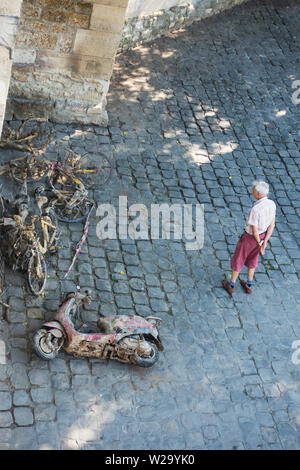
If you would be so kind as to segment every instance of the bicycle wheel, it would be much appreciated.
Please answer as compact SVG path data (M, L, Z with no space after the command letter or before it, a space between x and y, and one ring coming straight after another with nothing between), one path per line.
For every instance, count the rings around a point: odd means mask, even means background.
M96 189L100 186L102 186L108 182L111 178L112 172L112 167L109 161L104 155L100 154L94 160L92 163L93 165L95 162L95 166L79 168L73 170L74 174L82 181L86 188L91 189ZM83 158L87 156L87 154L83 154Z
M55 204L54 207L55 212L59 221L65 223L72 223L81 222L85 221L88 215L90 209L90 205L91 205L89 201L82 201L81 203L71 208L66 206L62 204Z
M37 181L42 178L45 174L48 168L47 164L44 162L39 160L35 157L30 154L22 161L16 162L18 161L11 161L10 164L9 174L13 180L22 185L25 181L31 182L29 181Z
M16 182L20 184L23 184L26 179L27 181L27 169L23 166L11 166L9 172L10 177Z
M50 207L47 212L42 215L43 219L49 223L47 227L48 237L47 245L47 249L50 251L55 251L60 235L60 231L58 227L58 219L54 209Z
M40 295L44 290L46 285L47 277L47 267L44 259L41 254L36 252L30 258L28 263L27 272L27 279L28 287L31 293L36 296Z

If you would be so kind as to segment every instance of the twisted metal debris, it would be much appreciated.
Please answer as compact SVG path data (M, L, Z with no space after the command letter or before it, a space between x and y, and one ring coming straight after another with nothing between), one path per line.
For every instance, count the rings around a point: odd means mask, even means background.
M32 129L30 133L25 136L26 120L17 131L9 128L5 132L0 144L0 148L10 148L26 151L24 156L11 160L0 167L0 175L6 174L11 179L23 187L13 203L0 194L0 209L2 218L0 224L4 242L3 251L7 263L13 270L18 269L26 272L28 286L31 293L38 296L44 291L47 277L47 266L45 260L45 256L56 251L59 234L58 222L70 223L86 221L83 235L77 246L71 265L66 275L70 272L75 261L87 236L89 223L89 217L94 207L93 201L89 198L88 190L91 186L89 177L99 171L97 167L81 168L81 161L82 156L71 150L66 153L64 162L57 161L53 162L41 158L52 139L51 132L44 144L39 147L34 147L33 142L39 135L39 129ZM41 185L35 189L34 196L38 212L32 215L29 212L29 202L27 190L27 183L40 181L44 177L47 185ZM108 162L104 157L104 168L108 170L107 180L111 174L111 168ZM44 119L35 119L35 121L47 121Z

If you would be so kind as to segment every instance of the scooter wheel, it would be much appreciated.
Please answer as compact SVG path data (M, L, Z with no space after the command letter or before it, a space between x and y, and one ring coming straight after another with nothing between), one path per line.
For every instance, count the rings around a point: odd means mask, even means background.
M159 353L157 347L152 343L150 343L151 349L152 349L151 354L151 356L147 358L136 355L135 356L135 364L140 367L147 368L151 367L152 366L158 361L159 357Z
M63 343L63 340L57 342L55 337L46 329L41 329L36 331L33 337L33 348L36 354L42 359L46 360L50 360L54 359L57 355Z

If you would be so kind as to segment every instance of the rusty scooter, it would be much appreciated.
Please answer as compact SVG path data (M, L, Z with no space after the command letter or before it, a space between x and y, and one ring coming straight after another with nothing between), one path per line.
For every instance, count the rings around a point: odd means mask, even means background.
M42 325L41 329L37 330L33 337L33 347L36 354L44 360L50 360L55 358L61 348L76 357L91 357L101 359L113 359L125 363L134 364L141 367L150 367L157 362L160 353L163 349L158 332L158 327L161 322L161 318L120 315L100 317L97 323L99 332L76 329L74 322L78 316L79 308L82 304L92 302L88 290L83 295L80 291L67 294L53 320Z

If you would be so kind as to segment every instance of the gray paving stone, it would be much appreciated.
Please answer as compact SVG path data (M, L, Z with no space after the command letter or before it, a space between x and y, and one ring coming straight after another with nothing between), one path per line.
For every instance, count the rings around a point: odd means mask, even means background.
M56 373L51 377L52 385L55 390L68 390L70 387L70 379L68 375L63 373Z
M31 404L31 400L29 395L27 391L25 390L15 390L13 394L13 404L17 406L24 406L29 405Z
M12 402L11 394L8 392L2 391L4 392L0 392L0 410L3 411L8 410L11 408Z
M34 411L34 417L35 421L54 421L56 417L56 407L53 405L48 405L50 404L46 405L39 405L35 406Z
M73 374L84 374L89 373L89 364L87 361L83 360L75 360L75 359L70 361L70 368Z
M29 384L29 382L27 374L25 369L23 365L19 364L15 364L15 365L12 372L10 376L10 380L12 385L15 389L24 389L28 388Z
M35 370L31 370L28 375L29 377L29 379L32 385L45 386L43 387L49 386L51 382L50 379L49 372L46 370L41 370L37 369Z
M31 394L32 401L36 403L51 403L53 399L53 395L52 388L31 388L30 394Z
M33 414L31 408L27 407L15 407L14 412L14 417L15 421L18 426L25 426L32 425L34 421Z

